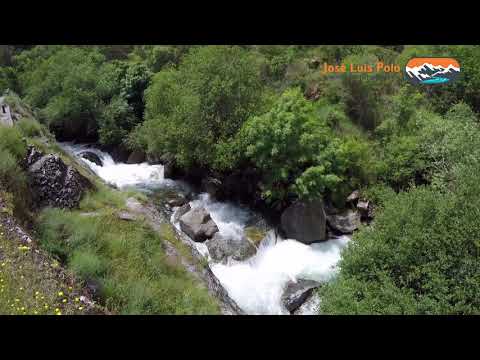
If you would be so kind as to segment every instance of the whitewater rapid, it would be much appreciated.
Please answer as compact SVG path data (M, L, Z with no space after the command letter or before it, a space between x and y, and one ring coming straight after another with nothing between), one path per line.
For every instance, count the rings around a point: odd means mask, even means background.
M350 236L342 236L308 246L293 239L282 239L271 229L259 245L256 255L242 262L230 261L226 264L212 262L205 244L192 242L202 255L208 258L211 270L228 292L230 297L248 314L288 314L281 301L282 293L289 282L296 282L300 280L313 280L321 283L331 280L336 274L338 270L337 266L342 250L347 244ZM109 154L87 145L63 143L62 147L71 154L79 158L104 181L121 189L135 188L140 190L162 188L186 188L184 183L164 178L163 165L116 163ZM233 239L241 239L245 234L245 228L254 215L250 210L233 203L213 201L207 193L200 193L190 204L192 208L203 207L207 210L218 227L220 235ZM300 314L316 314L320 300L314 295L307 304L300 309ZM81 157L83 151L94 152L102 161L103 167ZM180 230L178 222L173 225Z

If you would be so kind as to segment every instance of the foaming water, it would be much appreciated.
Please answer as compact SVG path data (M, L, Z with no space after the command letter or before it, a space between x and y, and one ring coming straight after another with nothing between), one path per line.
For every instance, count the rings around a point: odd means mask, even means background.
M84 144L80 144L62 143L61 145L65 150L81 159L93 171L106 182L121 189L129 187L146 188L152 188L171 185L174 185L174 181L164 178L164 170L163 165L149 165L148 163L134 164L116 163L109 154ZM102 160L103 166L100 166L82 157L81 154L86 151L94 153Z
M270 231L260 244L256 255L242 262L231 261L226 264L210 263L212 271L235 301L248 314L288 314L281 302L281 296L288 282L303 279L321 282L328 281L337 274L337 265L343 249L351 237L343 236L319 243L306 245L292 239L283 239L276 235L274 231ZM147 191L151 189L166 188L184 189L188 187L185 183L164 178L163 165L116 163L109 154L85 144L62 143L61 146L68 152L80 159L103 180L121 189L132 187L139 190ZM190 204L193 208L202 206L207 210L218 227L220 235L232 239L241 239L245 234L245 227L254 214L249 210L230 202L213 201L207 193L200 193ZM85 150L94 153L102 160L102 167L80 156ZM313 314L317 311L319 300L311 297L309 306L304 307L302 314ZM204 243L196 243L191 240L199 252L210 260L208 249ZM173 224L180 231L179 222Z
M337 272L337 264L340 258L341 251L348 242L349 237L344 236L329 240L325 242L308 245L303 244L295 240L277 238L274 233L270 232L262 243L256 255L245 262L225 265L221 264L212 265L212 270L216 276L225 287L230 295L246 313L257 314L288 314L281 302L281 296L288 282L303 279L321 282L329 281Z

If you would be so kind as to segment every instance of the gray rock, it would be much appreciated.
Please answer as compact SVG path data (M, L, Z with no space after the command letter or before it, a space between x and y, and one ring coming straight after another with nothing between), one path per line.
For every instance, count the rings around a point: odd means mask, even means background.
M167 200L167 204L171 207L177 207L185 205L188 201L188 200L186 197L179 195L178 196L172 197Z
M373 216L373 210L371 205L369 201L362 201L364 200L357 202L357 206L356 206L359 211L362 218L362 219L366 219Z
M137 216L134 214L130 212L124 211L122 211L117 214L119 219L127 221L133 221L137 220Z
M99 156L96 154L90 151L85 151L80 154L80 156L94 163L99 166L103 166L103 164Z
M129 156L126 162L128 164L137 164L145 162L146 158L145 153L144 153L141 151L133 151Z
M93 187L89 180L79 173L76 169L71 166L67 166L59 156L50 154L40 158L28 167L27 174L35 203L39 206L49 206L65 208L72 208L77 207L86 189ZM35 155L29 154L27 158L31 157Z
M351 203L359 200L360 194L359 190L355 190L347 197L346 201L349 203Z
M237 239L227 238L224 237L217 232L211 239L206 242L207 247L209 251L211 258L215 261L222 262L226 262L231 259L238 261L242 261L256 254L256 247L246 238Z
M222 185L221 181L215 178L211 177L208 177L202 180L202 188L213 198L218 198L221 192Z
M304 202L298 201L287 208L281 215L281 225L286 237L308 244L317 241L322 241L326 240L326 217L322 201L318 199L312 201Z
M361 217L359 211L348 210L340 214L332 215L327 215L327 221L330 227L334 230L340 232L344 234L350 234L360 226L361 222Z
M209 213L203 208L194 208L189 211L185 214L180 217L180 224L181 230L187 234L191 239L197 242L203 242L213 237L214 234L219 231L218 227L215 223L211 218Z
M173 221L174 223L178 222L181 217L192 209L189 203L185 203L187 204L182 205L175 213L173 217Z
M292 313L297 309L312 295L313 289L321 285L317 282L309 280L298 280L296 283L292 281L288 283L282 295L281 299L283 304L288 311Z

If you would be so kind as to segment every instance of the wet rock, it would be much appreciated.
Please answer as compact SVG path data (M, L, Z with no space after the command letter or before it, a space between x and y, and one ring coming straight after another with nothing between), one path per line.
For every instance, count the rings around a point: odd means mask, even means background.
M179 207L185 205L188 201L189 200L185 197L181 195L177 195L179 196L172 197L168 199L167 200L167 204L171 207Z
M123 163L127 161L130 155L131 151L127 149L125 145L121 144L120 144L111 151L110 150L110 154L112 158L115 162L121 162Z
M288 311L292 313L300 307L313 293L313 289L321 285L317 282L309 280L298 280L296 283L292 281L288 283L282 295L281 299L283 304Z
M256 247L245 237L238 239L228 238L224 237L217 232L211 239L206 242L207 247L209 251L211 258L215 261L222 262L226 262L231 259L238 261L242 261L247 259L252 256L256 254Z
M145 153L144 153L141 151L133 151L129 156L126 162L128 164L137 164L145 162L146 158Z
M193 240L197 242L203 242L213 237L214 234L219 231L218 227L215 223L211 218L209 213L203 208L194 208L189 211L185 214L180 217L180 226L183 232L184 232Z
M71 166L67 166L59 156L51 154L42 157L28 167L27 174L35 203L39 206L49 206L65 208L72 208L77 207L86 189L92 187L92 185L89 180L79 173L76 169Z
M322 201L319 199L316 200L303 202L301 201L297 201L286 209L281 216L281 225L286 237L308 244L318 241L322 241L326 240L326 217Z
M348 196L346 200L348 204L349 203L353 203L359 200L360 196L360 194L359 190L355 190Z
M80 152L80 156L85 159L86 159L91 162L94 163L99 166L103 166L103 163L98 155L90 151L85 151L81 153Z
M327 221L330 227L335 231L339 232L343 234L350 234L360 226L361 222L361 217L359 211L348 210L342 213L333 215L327 215Z
M187 204L182 205L175 213L173 217L173 221L174 223L178 222L181 217L192 209L189 203L185 203Z
M222 190L222 182L219 180L213 177L208 177L202 180L202 187L212 198L217 199L220 197Z

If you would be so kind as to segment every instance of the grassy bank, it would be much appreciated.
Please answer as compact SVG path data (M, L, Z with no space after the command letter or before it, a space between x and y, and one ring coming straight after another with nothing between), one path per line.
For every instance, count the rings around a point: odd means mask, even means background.
M219 312L217 303L200 283L196 282L184 268L166 255L162 247L162 239L169 231L162 231L160 235L152 230L143 220L129 221L121 220L117 214L124 204L126 194L104 187L93 193L89 193L82 201L78 210L46 209L42 211L38 220L39 239L42 246L83 279L99 287L101 300L112 312L122 314L215 314Z

